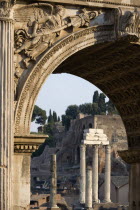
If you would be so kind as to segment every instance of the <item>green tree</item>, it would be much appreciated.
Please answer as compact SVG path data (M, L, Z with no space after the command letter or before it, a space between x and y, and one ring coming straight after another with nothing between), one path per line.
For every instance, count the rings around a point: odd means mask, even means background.
M93 97L93 101L91 102L95 103L98 103L99 101L99 93L97 89L94 93Z
M32 121L31 119L32 122L35 121L35 123L42 125L44 125L47 119L46 112L46 111L42 109L36 105L35 104L32 116Z
M81 113L91 115L93 111L92 103L87 103L83 104L79 106L79 110Z
M53 121L56 122L57 122L57 114L54 110L53 112Z
M93 116L99 114L99 110L98 103L93 103L92 106L92 114Z
M71 116L63 115L62 116L62 125L65 126L66 131L67 130L69 130L71 119L72 121L72 117Z
M119 114L115 106L110 99L109 100L106 104L107 110L108 115Z
M72 119L76 119L77 116L79 112L79 107L76 105L72 105L68 106L65 113L66 113L66 116L68 116Z
M54 122L53 117L51 111L51 110L50 108L48 119L48 123L53 123Z
M99 114L106 114L106 104L105 99L106 97L104 93L100 93L99 98L98 104L99 110Z
M59 115L57 121L60 122L60 118Z

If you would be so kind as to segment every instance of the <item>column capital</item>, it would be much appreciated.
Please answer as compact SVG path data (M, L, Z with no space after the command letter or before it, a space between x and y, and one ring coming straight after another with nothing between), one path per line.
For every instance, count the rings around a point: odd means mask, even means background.
M99 145L97 143L96 145L92 145L93 149L99 148Z
M106 145L105 147L106 153L111 153L111 146L110 145Z
M140 149L128 149L130 150L118 151L119 156L127 163L130 164L136 163L140 163Z
M80 147L81 148L85 149L86 148L86 144L81 144Z
M43 143L48 136L49 135L30 135L32 134L25 136L15 136L14 139L14 153L19 154L23 153L31 155L31 154L37 150L38 150L39 146Z
M13 5L11 0L2 0L4 1L0 1L0 21L4 21L13 22L13 8L12 10Z

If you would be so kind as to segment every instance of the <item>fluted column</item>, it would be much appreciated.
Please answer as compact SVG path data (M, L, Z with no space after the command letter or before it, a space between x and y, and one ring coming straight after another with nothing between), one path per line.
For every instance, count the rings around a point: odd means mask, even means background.
M56 202L57 186L57 172L56 167L57 169L56 162L56 154L53 154L51 157L51 182L50 197L50 207L52 208L56 208L57 206Z
M92 180L93 186L92 184L93 196L93 202L99 203L98 202L98 145L94 145L93 148L93 153L92 168L92 175L93 175Z
M14 101L13 76L14 75L13 68L13 47L14 43L13 38L14 31L13 27L13 23L11 17L11 7L8 2L0 2L0 209L3 210L12 210L12 166L13 144L13 110L14 112L13 105Z
M80 148L80 204L85 204L85 199L86 183L86 145L81 145Z
M92 168L91 167L87 167L86 182L86 207L88 208L92 208Z
M105 146L105 183L104 194L105 192L104 202L111 202L110 197L110 190L111 174L111 150L109 145Z

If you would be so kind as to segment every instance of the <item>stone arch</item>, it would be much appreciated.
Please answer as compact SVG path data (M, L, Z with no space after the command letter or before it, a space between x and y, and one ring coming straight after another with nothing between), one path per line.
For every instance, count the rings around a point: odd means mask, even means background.
M127 127L129 120L133 125L133 120L139 124L140 118L140 110L137 110L134 116L133 106L138 106L140 99L140 79L138 71L139 59L139 46L135 44L131 43L131 37L121 38L117 41L114 41L114 37L109 34L112 32L111 26L107 31L103 26L98 28L90 27L74 33L61 40L57 43L44 54L37 63L32 70L25 81L23 86L19 87L18 101L16 106L15 117L15 135L24 135L29 134L32 112L35 101L41 87L50 73L69 73L83 78L100 88L115 104L120 113L126 128L127 134L129 137L129 146L133 146L133 142L135 141L135 145L140 146L139 140L140 138L140 131L135 134L132 126L131 132L127 131ZM102 35L95 38L95 32ZM126 50L132 54L127 56ZM133 94L133 87L135 90L135 94ZM130 76L133 79L130 81ZM121 51L121 58L119 56ZM137 99L135 97L137 92ZM132 138L132 144L130 143ZM137 117L135 116L137 112Z
M90 128L94 128L93 127L92 123L89 123L88 127Z
M18 88L18 97L16 106L15 111L15 133L16 135L29 134L30 123L31 119L31 115L34 103L39 91L47 77L65 60L72 55L77 52L80 51L85 48L99 44L106 41L112 41L111 35L109 40L107 36L103 34L106 33L105 27L101 26L97 28L95 27L90 27L74 33L61 40L57 43L50 49L41 58L34 67L30 73L27 78L25 76L25 80ZM96 31L100 34L102 31L102 36L98 38L96 37L95 39L95 35ZM112 33L112 26L111 26L108 31L109 34Z

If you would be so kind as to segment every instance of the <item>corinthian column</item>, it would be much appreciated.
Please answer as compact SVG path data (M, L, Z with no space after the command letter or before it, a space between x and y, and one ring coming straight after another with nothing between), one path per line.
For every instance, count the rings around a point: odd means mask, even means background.
M105 147L105 157L106 155L105 160L105 183L104 194L105 192L104 202L111 202L110 197L110 183L111 179L110 181L111 175L111 153L110 146L108 145L106 146Z
M12 210L12 197L11 199L12 191L12 166L13 144L13 105L14 101L13 80L14 71L13 73L13 37L14 31L13 26L13 22L11 18L11 6L9 2L7 1L1 1L0 4L0 209L3 210Z
M93 196L93 202L99 203L98 202L98 145L94 145L96 146L93 146L93 153L92 168L92 175L93 175L92 179L93 185L92 184Z
M80 148L80 204L85 204L85 199L86 183L86 145L81 145Z

